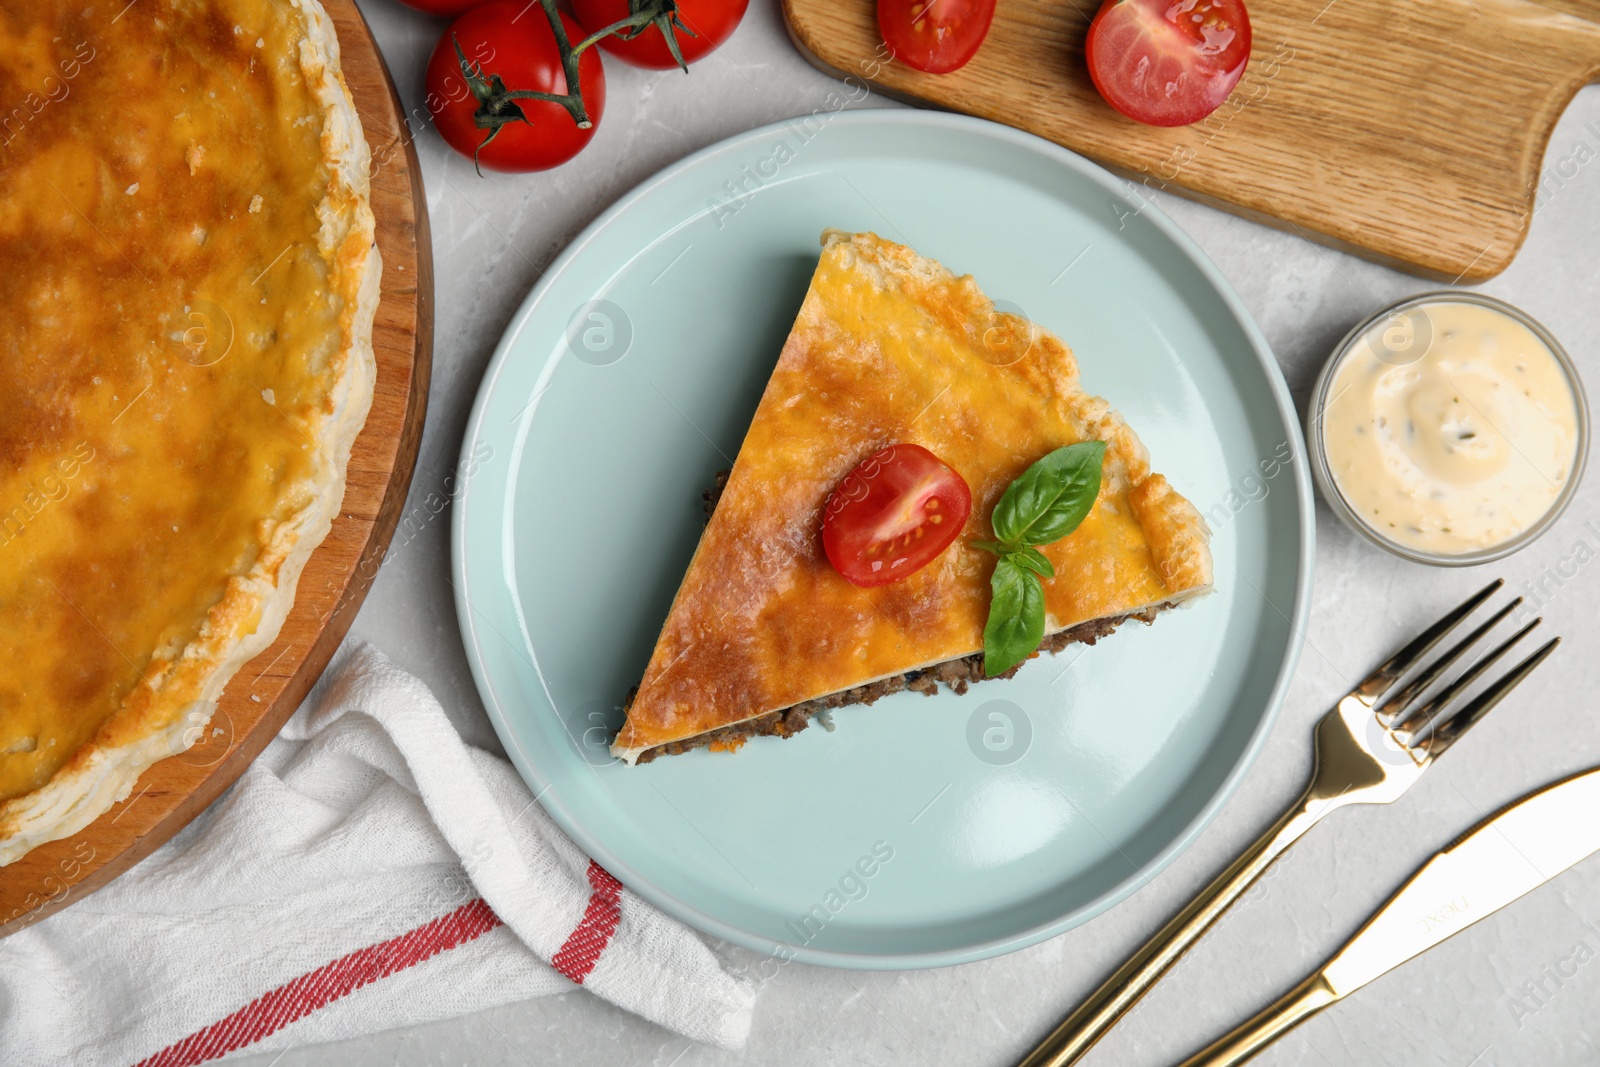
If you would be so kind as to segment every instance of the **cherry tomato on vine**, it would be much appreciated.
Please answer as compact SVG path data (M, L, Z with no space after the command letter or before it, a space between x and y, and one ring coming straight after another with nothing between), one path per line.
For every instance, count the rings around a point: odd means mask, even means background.
M882 38L896 59L924 72L942 74L954 71L965 65L976 53L986 37L995 12L996 0L878 0L878 23Z
M518 172L549 169L570 160L588 144L601 118L605 102L605 78L600 56L592 47L577 57L580 94L568 96L568 82L563 62L563 49L541 4L522 0L500 0L473 8L452 23L437 43L426 69L426 104L445 142L483 167ZM588 34L576 21L563 14L560 18L569 50ZM529 92L566 97L566 103L531 98Z
M865 459L843 478L828 500L824 513L822 536L824 551L834 568L852 584L865 588L885 585L909 576L935 559L961 534L972 511L971 490L965 480L932 452L918 445L902 443L888 446Z
M1160 126L1186 125L1199 121L1217 109L1234 89L1248 64L1251 48L1251 24L1242 0L1107 0L1092 22L1085 45L1090 75L1099 92L1116 110L1140 122Z
M452 16L459 15L476 6L480 6L486 0L399 0L403 5L428 14Z
M744 17L750 0L572 0L575 16L592 34L630 18L637 20L637 32L627 29L602 39L599 46L631 65L649 69L664 70L687 65L705 57L727 40Z

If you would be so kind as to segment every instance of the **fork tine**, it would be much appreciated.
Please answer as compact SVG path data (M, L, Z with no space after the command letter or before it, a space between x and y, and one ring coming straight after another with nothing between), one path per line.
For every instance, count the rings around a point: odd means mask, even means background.
M1369 706L1464 619L1504 585L1504 580L1498 578L1469 598L1396 653L1358 686L1353 695L1365 700Z
M1523 598L1519 596L1502 608L1441 656L1393 695L1386 700L1376 713L1379 721L1387 727L1392 727L1408 705L1440 677L1446 669L1523 602Z
M1546 659L1559 644L1561 639L1557 637L1546 643L1479 695L1448 721L1432 732L1424 744L1430 758L1435 758L1484 717L1512 690Z
M1431 732L1430 727L1437 719L1442 726L1441 716L1445 715L1452 701L1480 677L1513 646L1543 621L1536 618L1480 658L1459 676L1425 702L1397 716L1395 724L1389 728L1397 733L1409 732L1412 736L1405 742L1410 746L1414 746Z

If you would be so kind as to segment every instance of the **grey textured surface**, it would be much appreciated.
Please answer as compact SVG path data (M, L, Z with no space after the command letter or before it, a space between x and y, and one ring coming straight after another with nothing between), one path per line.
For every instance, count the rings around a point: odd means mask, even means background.
M350 1042L245 1059L252 1064L555 1064L967 1064L1010 1064L1265 826L1297 792L1309 770L1309 731L1317 716L1395 643L1494 573L1535 602L1566 645L1550 663L1397 806L1341 811L1302 842L1085 1062L1130 1067L1172 1063L1255 1010L1319 962L1427 855L1498 804L1568 771L1600 763L1592 681L1600 624L1600 486L1592 477L1558 527L1530 549L1490 567L1448 573L1389 558L1343 529L1319 502L1315 602L1305 650L1287 705L1261 757L1219 819L1161 876L1102 918L1031 949L966 967L907 973L852 973L789 964L763 985L750 1044L737 1054L695 1046L578 992ZM492 348L530 286L564 243L619 195L682 155L753 126L821 108L837 83L811 69L787 41L773 0L758 0L730 44L687 76L608 65L608 109L592 146L575 162L548 175L479 177L425 128L417 136L432 222L438 301L433 391L412 504L438 492L453 468L468 410ZM1600 860L1592 860L1304 1025L1261 1058L1262 1067L1566 1065L1600 1062L1600 952ZM1303 403L1322 358L1347 329L1378 306L1431 284L1167 195L1158 204L1197 240L1236 287L1273 345L1296 400ZM1600 386L1600 91L1581 92L1551 139L1532 235L1510 271L1481 288L1528 309L1564 341L1595 389ZM386 563L351 633L374 643L429 682L470 742L497 749L462 653L448 581L448 510L432 519ZM383 0L362 2L407 106L421 109L421 69L443 24ZM728 948L731 964L755 974L761 957Z

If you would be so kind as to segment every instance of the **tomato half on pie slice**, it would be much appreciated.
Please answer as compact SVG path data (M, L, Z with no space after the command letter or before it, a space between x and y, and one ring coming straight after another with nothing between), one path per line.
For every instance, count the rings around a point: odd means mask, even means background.
M1195 123L1215 111L1230 95L1248 65L1252 38L1249 18L1242 0L1107 0L1092 22L1085 45L1091 79L1103 97L1118 111L1142 123L1168 127Z
M864 588L883 586L911 575L938 557L963 531L972 509L972 496L967 481L930 451L915 444L897 443L883 448L858 464L836 487L825 508L822 530L823 549L835 569L851 583Z

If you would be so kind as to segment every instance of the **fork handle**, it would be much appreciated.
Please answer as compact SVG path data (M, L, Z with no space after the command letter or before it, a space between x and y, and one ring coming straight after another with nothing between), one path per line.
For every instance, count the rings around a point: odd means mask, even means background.
M1314 804L1309 791L1147 943L1129 959L1027 1056L1018 1067L1067 1067L1086 1053L1159 979L1276 858L1332 808L1328 805Z

